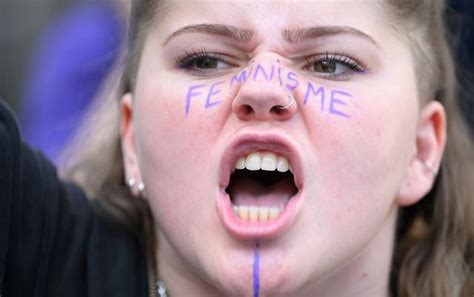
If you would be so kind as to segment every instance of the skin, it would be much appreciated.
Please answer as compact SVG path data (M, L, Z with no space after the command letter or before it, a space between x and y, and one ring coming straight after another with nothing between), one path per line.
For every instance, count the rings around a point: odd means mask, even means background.
M231 138L244 131L277 132L292 142L303 162L303 201L293 224L282 234L260 242L260 296L389 296L388 282L394 238L394 229L398 208L418 202L432 188L433 176L420 161L429 161L437 167L441 160L445 142L445 112L437 102L419 103L429 100L418 92L413 58L408 44L395 33L373 1L257 2L222 1L218 3L199 1L162 1L162 8L146 39L133 94L125 94L122 100L122 146L127 177L134 177L144 181L147 187L145 192L157 224L157 267L172 296L253 296L252 272L253 242L236 239L224 228L216 209L219 166ZM223 102L209 109L204 108L205 97L193 98L188 116L184 111L189 86L226 81L250 65L252 60L268 68L278 59L284 70L296 72L301 83L311 82L315 85L350 93L352 97L343 108L351 118L338 117L321 111L318 100L304 104L305 87L290 91L279 85L277 80L267 81L263 79L222 88L217 97ZM303 58L328 52L340 52L367 65L364 74L345 69L348 75L338 79L318 72ZM292 45L281 36L282 29L312 26L348 26L363 32L371 39L352 34L339 34L307 40ZM255 30L255 38L245 42L237 42L226 37L194 32L182 34L164 42L176 30L191 24L223 24ZM181 70L174 60L191 50L222 54L223 58L217 69L205 69L206 73ZM283 113L275 114L270 108L288 103L288 93L295 98L296 104ZM251 106L253 113L245 113L244 105Z

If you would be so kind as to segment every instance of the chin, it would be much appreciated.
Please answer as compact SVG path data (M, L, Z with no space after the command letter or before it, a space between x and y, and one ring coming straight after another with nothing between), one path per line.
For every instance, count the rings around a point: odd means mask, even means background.
M214 264L215 269L213 272L214 277L211 277L210 282L213 286L217 286L218 291L222 292L217 296L234 297L252 297L256 296L261 297L298 296L297 293L301 287L304 279L298 270L296 259L291 259L282 257L284 250L275 250L274 246L262 244L258 262L258 268L256 269L255 245L249 242L243 250L237 249L233 251L225 251L225 259L218 264ZM258 294L254 293L258 290Z

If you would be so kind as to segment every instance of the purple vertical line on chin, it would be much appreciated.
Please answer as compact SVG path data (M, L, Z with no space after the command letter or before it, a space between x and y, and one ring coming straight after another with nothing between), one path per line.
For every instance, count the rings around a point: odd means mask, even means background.
M255 241L254 250L254 254L253 273L253 293L254 291L253 297L259 297L260 282L259 277L259 263L260 259L259 252L259 245L258 241Z

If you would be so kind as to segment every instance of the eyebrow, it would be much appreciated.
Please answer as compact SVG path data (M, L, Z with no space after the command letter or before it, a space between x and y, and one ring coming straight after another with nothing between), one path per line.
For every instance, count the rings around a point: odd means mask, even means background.
M287 29L282 30L282 35L285 40L290 43L297 43L309 39L315 39L328 36L343 35L353 35L365 39L378 46L377 42L369 35L355 28L347 26L318 26L314 27ZM201 33L226 37L241 43L250 42L256 35L255 30L220 24L197 24L195 25L189 25L175 31L163 41L163 47L173 39L181 35L188 33Z
M352 27L346 26L318 26L314 27L292 29L284 29L282 32L283 37L287 42L292 43L297 43L309 39L315 39L328 36L343 35L353 35L365 39L378 46L377 42L373 38L367 34L359 30Z
M220 24L198 24L196 25L189 25L177 30L167 37L163 42L163 46L170 42L174 38L186 33L203 33L213 35L226 37L237 41L242 43L251 41L255 35L255 31L251 29L238 28L238 27Z

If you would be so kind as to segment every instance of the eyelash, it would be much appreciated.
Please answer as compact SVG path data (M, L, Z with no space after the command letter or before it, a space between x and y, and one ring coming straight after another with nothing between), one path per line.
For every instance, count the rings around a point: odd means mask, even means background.
M224 56L216 53L211 53L204 49L197 50L193 50L187 51L183 54L175 58L175 62L178 67L179 68L189 72L202 75L207 73L210 70L200 69L192 69L193 63L199 59L204 58L208 58L213 59L217 61L221 61L227 64L230 64L224 61L225 60Z
M308 69L316 63L323 62L325 61L339 63L348 68L351 73L333 74L327 74L321 73L317 76L327 79L338 80L345 80L354 74L362 74L369 71L368 66L358 60L348 56L348 55L336 52L327 52L325 53L309 57L305 61L303 69ZM209 52L203 48L198 50L193 50L187 51L183 54L175 58L175 62L178 68L196 75L209 75L210 73L214 73L220 69L200 69L192 68L194 62L202 58L207 58L212 60L224 62L232 67L231 63L224 61L226 60L223 55ZM315 72L315 71L308 70L308 71Z
M352 73L332 74L327 74L320 73L319 76L335 80L343 80L348 79L351 75L356 74L362 74L368 72L369 70L366 64L365 64L360 61L345 54L336 52L325 52L327 53L316 55L306 59L304 69L307 69L311 67L316 63L325 62L332 62L339 63L348 68Z

